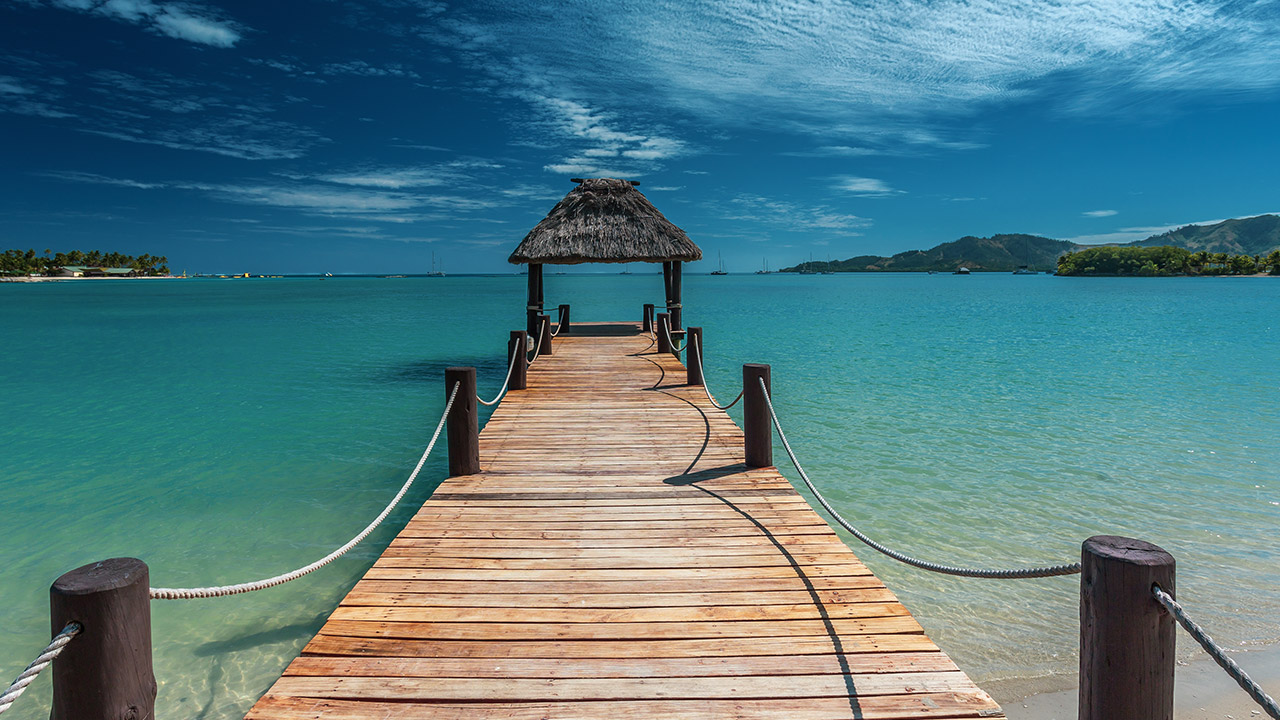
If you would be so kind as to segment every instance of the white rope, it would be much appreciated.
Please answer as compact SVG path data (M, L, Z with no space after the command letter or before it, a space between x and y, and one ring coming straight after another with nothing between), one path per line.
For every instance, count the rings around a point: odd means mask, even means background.
M408 479L390 502L366 528L345 544L320 560L291 572L256 581L232 585L195 588L150 588L151 599L188 599L217 597L245 593L276 586L304 576L330 563L343 555L368 536L386 518L407 492L421 470L433 449L449 415L461 384L455 382L439 422L426 448Z
M558 310L558 318L555 330L551 331L551 336L554 337L558 336L563 326L564 310L562 306Z
M688 341L686 341L683 345L676 347L675 343L670 333L670 329L669 324L661 324L669 344L674 352L681 352L687 347Z
M921 560L894 550L871 539L839 514L813 484L796 457L787 439L774 409L765 381L761 376L758 380L775 428L792 462L806 485L825 510L844 528L868 546L900 562L931 571L958 576L1000 579L1015 579L1049 577L1081 573L1080 562L1047 567L1008 569L985 569L950 566Z
M1187 616L1183 608L1170 595L1157 585L1152 588L1155 597L1214 660L1222 669L1228 673L1247 694L1274 719L1280 720L1280 705L1257 684L1201 627Z
M45 668L49 666L71 640L83 629L79 622L70 622L52 640L46 647L16 678L0 697L0 715L9 709L17 699Z
M533 359L527 361L527 366L531 366L537 360L540 355L540 350L547 321L545 318L540 324L538 330L538 336L533 355Z
M516 363L519 358L521 353L521 349L517 347L512 355L507 374L503 384L499 392L492 401L485 401L477 393L476 400L483 405L490 406L496 405L504 396L507 390Z
M697 341L698 335L690 335L688 342L694 342L694 349L693 353L697 360L700 375L703 381L702 385L704 393L711 404L718 409L726 410L737 404L744 397L745 389L739 392L735 399L726 405L720 405L712 396L707 387L705 374L702 363L702 355L700 345Z

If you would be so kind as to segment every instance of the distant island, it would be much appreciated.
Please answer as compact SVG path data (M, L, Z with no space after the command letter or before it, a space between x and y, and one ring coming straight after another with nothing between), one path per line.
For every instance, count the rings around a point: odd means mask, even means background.
M1263 273L1280 276L1280 249L1271 251L1266 257L1244 254L1213 253L1202 250L1194 253L1183 248L1171 246L1144 247L1139 246L1121 247L1096 247L1066 254L1058 259L1057 274L1065 276L1138 276L1145 277L1182 276L1251 275Z
M85 252L77 250L54 253L48 249L38 255L34 249L22 250L10 249L0 255L0 276L90 277L94 276L115 277L168 276L167 257L144 254L136 257L115 252L106 253L96 250Z
M1023 234L999 234L988 237L968 236L924 250L912 250L885 257L869 255L834 261L812 261L785 268L779 272L811 273L828 272L952 272L963 266L973 271L1010 272L1023 267L1031 271L1050 272L1059 271L1059 258L1068 254L1103 248L1144 248L1168 246L1189 251L1232 256L1250 256L1257 266L1275 267L1269 259L1274 251L1280 250L1280 215L1262 215L1256 217L1232 219L1209 225L1190 225L1124 245L1089 246L1040 236ZM1183 267L1218 269L1225 263L1210 261ZM1229 272L1197 272L1191 274L1242 274ZM1189 274L1183 271L1174 272L1171 264L1169 274ZM1144 256L1137 266L1142 267L1149 258ZM1253 272L1267 272L1260 267Z

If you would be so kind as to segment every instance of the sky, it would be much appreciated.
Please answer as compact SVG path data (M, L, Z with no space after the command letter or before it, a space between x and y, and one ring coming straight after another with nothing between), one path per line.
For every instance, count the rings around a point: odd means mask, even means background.
M1087 243L1136 240L1177 226L1280 210L1280 0L1234 1L870 0L585 1L275 0L264 2L133 0L0 0L0 247L166 254L174 272L426 272L434 256L446 273L513 272L506 256L581 176L639 180L639 189L705 252L690 272L710 271L721 256L730 271L926 248L967 235L1022 232Z

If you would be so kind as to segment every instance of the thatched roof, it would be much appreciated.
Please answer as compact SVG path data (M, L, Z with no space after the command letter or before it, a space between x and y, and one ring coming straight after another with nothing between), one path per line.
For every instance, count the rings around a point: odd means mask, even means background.
M608 178L573 180L580 184L568 193L537 226L530 231L509 258L510 263L559 264L694 261L702 258L701 251L682 230L664 217L635 186L634 182Z

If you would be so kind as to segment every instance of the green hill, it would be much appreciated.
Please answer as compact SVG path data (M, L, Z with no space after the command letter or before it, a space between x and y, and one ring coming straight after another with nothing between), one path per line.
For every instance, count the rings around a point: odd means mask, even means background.
M814 261L786 268L779 272L879 272L883 271L922 272L926 271L951 272L962 266L975 271L1011 271L1024 264L1037 271L1055 270L1059 256L1093 247L1111 247L1115 245L1089 246L1038 236L1022 234L999 234L989 237L968 236L924 250L907 251L888 257L867 255L831 262ZM1231 219L1210 225L1191 225L1130 243L1125 246L1150 247L1172 246L1192 251L1262 256L1280 248L1280 215L1262 215L1254 217Z
M1191 225L1128 244L1141 247L1168 246L1180 247L1194 252L1202 250L1213 253L1266 255L1280 247L1280 217L1272 214L1246 218L1231 219L1210 225Z
M1082 247L1070 242L1023 234L999 234L989 237L967 236L951 242L944 243L928 250L915 250L899 253L890 257L872 256L861 256L839 261L823 262L819 261L802 263L796 266L785 268L780 272L820 272L828 270L839 272L875 272L880 271L921 272L926 271L951 272L962 266L975 271L1010 271L1027 264L1032 270L1047 271L1056 268L1057 258L1062 254Z

